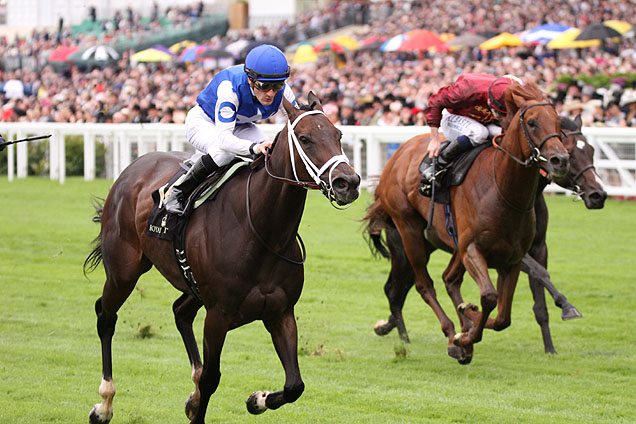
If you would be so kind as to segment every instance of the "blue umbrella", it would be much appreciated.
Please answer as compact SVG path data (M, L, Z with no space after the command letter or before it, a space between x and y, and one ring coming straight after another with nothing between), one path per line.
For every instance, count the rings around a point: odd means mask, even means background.
M536 27L528 31L524 32L521 36L521 40L526 43L532 43L545 44L561 35L566 31L573 27L556 23L548 23Z
M407 38L407 36L403 34L400 34L393 37L386 41L380 46L379 50L384 52L397 51L398 49L403 43Z

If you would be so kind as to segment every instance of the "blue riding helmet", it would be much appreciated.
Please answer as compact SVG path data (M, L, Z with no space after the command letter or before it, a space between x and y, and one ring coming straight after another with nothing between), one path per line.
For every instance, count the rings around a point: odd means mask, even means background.
M249 77L261 81L278 81L287 79L290 74L290 68L283 52L273 45L263 44L252 49L247 55L244 68Z

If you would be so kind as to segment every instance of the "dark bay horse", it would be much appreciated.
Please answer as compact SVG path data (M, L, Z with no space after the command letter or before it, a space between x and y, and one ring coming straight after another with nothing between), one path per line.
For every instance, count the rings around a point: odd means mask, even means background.
M353 202L359 195L360 178L348 164L340 143L341 133L324 115L319 99L312 93L308 94L309 105L298 110L285 100L284 106L289 118L288 125L279 133L263 168L244 167L227 182L214 199L194 210L186 230L186 247L188 258L202 301L196 298L183 280L175 259L171 242L147 236L147 221L153 204L151 192L166 183L187 156L182 153L150 153L139 158L123 171L112 187L102 209L100 234L96 240L97 245L85 263L85 269L91 269L103 262L107 277L102 296L96 301L97 327L102 346L102 382L99 389L101 400L90 413L90 423L109 423L113 414L112 402L115 391L112 375L111 344L119 309L132 292L140 276L155 266L172 285L183 293L174 303L173 310L177 327L182 336L191 365L195 390L186 401L186 412L192 423L203 424L209 401L220 381L220 356L227 332L255 320L262 320L271 337L284 369L286 378L283 391L255 392L247 399L250 413L260 413L297 400L305 388L298 367L297 346L297 328L293 309L300 296L304 280L303 265L304 253L295 240L306 200L306 188L322 188L332 202L343 205ZM192 329L193 320L201 306L205 307L203 365Z
M552 105L533 82L522 85L512 85L507 89L505 97L508 114L506 121L502 123L504 134L497 147L484 150L475 160L462 185L450 188L451 212L456 224L458 248L454 248L454 242L446 230L445 216L441 205L436 205L430 231L426 231L430 200L419 193L419 163L425 154L428 136L418 136L406 142L386 164L375 192L375 201L365 215L369 232L386 227L387 222L393 222L403 242L406 257L413 268L416 289L440 320L442 330L448 338L448 354L462 363L469 363L472 359L473 345L481 340L484 327L500 331L510 325L511 304L523 257L530 247L535 233L534 203L539 185L540 169L544 169L551 178L564 178L568 169L568 153L561 141L560 119ZM427 267L430 254L438 248L454 253L443 275L447 290L458 312L463 332L456 334L454 325L439 304ZM464 303L460 291L461 281L466 270L479 286L481 311L477 305ZM492 285L487 268L495 268L498 274L497 289ZM489 314L497 305L498 311L496 318L489 318Z
M528 274L534 301L533 312L542 331L545 353L556 353L550 333L548 312L545 297L545 289L550 293L558 307L562 309L562 319L566 320L581 317L580 313L553 284L547 271L547 252L546 238L548 219L548 212L542 192L548 180L542 178L534 207L536 218L536 232L531 248L522 261L522 271ZM391 313L387 321L379 321L374 328L377 335L385 335L397 327L401 339L406 342L410 341L404 322L402 311L406 297L414 283L414 276L412 268L406 257L401 239L394 225L389 225L385 228L386 236L386 246L380 233L368 234L374 251L391 260L391 269L384 287ZM564 136L563 143L569 153L570 163L568 174L555 182L562 187L572 191L584 200L585 206L589 209L602 209L607 195L593 165L594 149L587 141L581 131L582 122L579 116L573 120L564 117L560 125Z

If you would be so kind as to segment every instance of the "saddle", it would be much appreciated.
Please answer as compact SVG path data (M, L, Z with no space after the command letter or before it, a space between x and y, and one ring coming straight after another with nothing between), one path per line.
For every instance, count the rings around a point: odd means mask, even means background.
M476 158L482 151L491 146L491 143L485 143L469 150L463 153L452 162L436 180L435 193L434 202L445 204L450 204L450 188L462 184L468 171ZM430 197L429 193L426 197Z
M193 211L206 201L214 199L223 185L241 168L250 164L248 160L237 158L228 164L221 167L211 175L192 192L186 201L183 215L170 214L163 206L163 201L170 189L188 170L189 166L182 163L180 168L170 179L167 183L156 190L152 192L153 204L148 220L147 235L161 239L172 241L176 260L185 281L192 293L197 299L202 300L195 280L187 260L185 246L185 231L190 217Z

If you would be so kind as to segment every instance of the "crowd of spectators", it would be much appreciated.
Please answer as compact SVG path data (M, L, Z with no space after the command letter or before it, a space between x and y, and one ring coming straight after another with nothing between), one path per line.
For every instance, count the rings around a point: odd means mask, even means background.
M500 75L510 73L534 81L551 96L560 113L571 116L581 113L585 125L636 126L636 87L626 77L612 80L610 86L599 89L581 82L557 83L561 76L636 74L635 38L623 37L617 41L609 40L597 47L551 51L540 45L498 49L486 52L468 48L442 52L386 52L365 48L340 54L322 53L315 63L292 65L290 84L301 101L311 89L322 99L325 111L335 123L346 125L426 125L424 113L430 95L463 73L476 72ZM185 115L216 70L200 63L133 64L129 62L130 52L125 52L117 64L86 70L74 67L62 73L48 66L38 71L19 69L2 72L1 111L0 119L4 121L90 122L183 122ZM332 1L327 8L298 16L296 21L277 23L276 27L264 25L253 31L232 31L227 36L211 38L210 45L226 45L240 38L270 39L285 47L348 24L357 24L354 37L361 41L373 37L384 39L415 29L424 28L436 33L460 34L487 31L519 33L550 21L581 28L591 23L612 19L636 23L636 4L631 0L566 0L557 5L544 0L533 2L531 7L520 0L496 0L486 8L478 0L386 1L352 1ZM99 41L93 34L73 35L68 27L60 26L57 32L37 31L25 39L0 40L0 54L24 54L43 57L60 44L85 46ZM103 24L108 38L130 31L154 31L159 12L155 6L143 25L139 12L128 10ZM200 2L187 8L164 10L177 25L186 25L206 13Z

